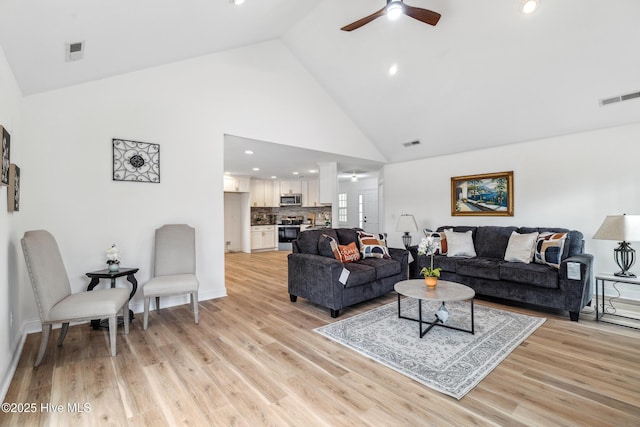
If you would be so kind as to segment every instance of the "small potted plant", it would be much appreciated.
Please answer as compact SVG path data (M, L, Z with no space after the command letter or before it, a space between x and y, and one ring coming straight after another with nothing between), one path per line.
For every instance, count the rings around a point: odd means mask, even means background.
M108 271L113 272L119 272L119 266L120 262L119 257L119 251L114 243L111 247L106 250L107 254L107 259L106 263L108 264Z
M440 276L441 268L433 268L433 258L435 251L435 242L433 236L430 236L426 238L422 238L421 242L418 247L418 255L425 255L430 256L430 266L422 268L421 272L419 273L425 277L425 282L428 287L433 288L437 286L437 281Z

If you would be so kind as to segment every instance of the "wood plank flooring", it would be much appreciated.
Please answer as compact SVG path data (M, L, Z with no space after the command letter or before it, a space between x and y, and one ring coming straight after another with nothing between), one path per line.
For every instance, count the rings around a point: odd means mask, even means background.
M149 330L142 331L142 314L133 321L129 337L118 331L117 357L109 357L107 331L94 331L87 325L71 326L63 346L58 348L52 338L44 363L38 368L32 368L41 334L29 334L5 402L36 403L36 413L0 413L0 425L43 426L143 425L164 426L427 426L507 425L512 426L640 426L640 331L594 321L592 316L583 313L579 323L569 321L568 316L507 306L481 300L476 303L545 317L549 320L460 401L434 391L313 332L314 328L333 321L327 310L300 298L293 304L288 299L286 252L269 252L255 254L234 253L226 255L227 298L200 302L200 324L195 326L189 305L151 312ZM343 310L341 319L396 300L394 292L380 298ZM76 404L90 412L69 411L68 404ZM58 405L63 405L62 412L51 412Z

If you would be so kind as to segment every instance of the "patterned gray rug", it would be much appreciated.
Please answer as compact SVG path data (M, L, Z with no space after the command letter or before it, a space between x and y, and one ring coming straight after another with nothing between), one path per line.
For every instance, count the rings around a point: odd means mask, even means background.
M401 373L433 389L460 400L531 334L547 320L475 304L475 334L435 326L423 338L419 338L418 322L398 318L397 301L358 315L315 329L319 333ZM470 330L470 304L466 302L451 302L446 305L448 312L447 325ZM402 301L402 316L417 318L418 300L405 297ZM440 303L423 301L423 320L433 320L435 312L439 309Z

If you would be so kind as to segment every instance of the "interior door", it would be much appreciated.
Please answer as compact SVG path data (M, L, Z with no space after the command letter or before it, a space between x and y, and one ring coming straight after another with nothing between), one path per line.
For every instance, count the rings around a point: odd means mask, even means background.
M378 228L379 228L378 209L378 190L366 190L363 192L362 215L362 227L366 232L376 234L374 233L379 233Z

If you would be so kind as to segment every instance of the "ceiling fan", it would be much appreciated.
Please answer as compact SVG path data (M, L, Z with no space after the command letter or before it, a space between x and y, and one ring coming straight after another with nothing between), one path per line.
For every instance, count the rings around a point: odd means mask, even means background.
M387 4L385 7L370 15L341 28L344 31L352 31L361 27L379 17L386 15L391 19L394 19L403 14L430 25L435 26L438 22L441 16L441 15L430 10L414 7L404 4L404 0L387 0Z

